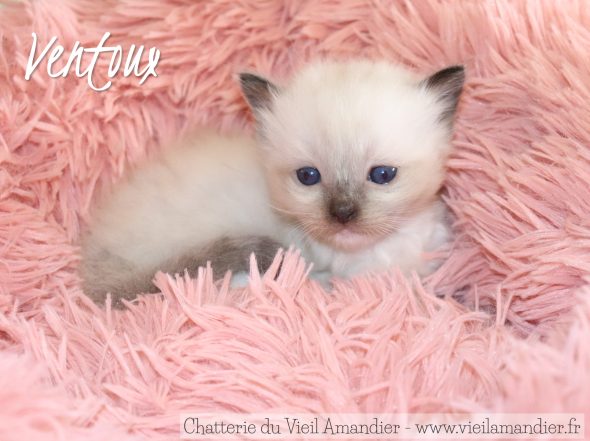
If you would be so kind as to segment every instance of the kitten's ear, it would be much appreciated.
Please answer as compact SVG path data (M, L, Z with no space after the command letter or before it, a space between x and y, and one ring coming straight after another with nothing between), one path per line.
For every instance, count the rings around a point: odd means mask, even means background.
M440 117L440 122L445 122L452 123L452 122L463 87L465 78L465 70L463 66L458 65L449 67L439 71L421 82L422 86L435 94L440 102L444 104L444 109Z
M273 99L279 92L279 88L265 78L249 73L240 73L239 75L240 83L242 91L250 106L255 113L261 110L270 108Z

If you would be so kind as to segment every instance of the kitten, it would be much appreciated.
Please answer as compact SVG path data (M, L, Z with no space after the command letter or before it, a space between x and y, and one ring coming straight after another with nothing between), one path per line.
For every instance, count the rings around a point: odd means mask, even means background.
M228 137L207 133L198 135L187 144L167 150L161 158L137 169L98 210L83 243L82 275L86 293L98 301L111 291L116 299L134 297L138 292L152 291L151 279L158 269L172 272L191 271L208 260L221 260L223 269L244 270L249 251L265 255L265 266L279 246L298 246L320 279L333 275L347 277L368 270L380 270L395 266L424 275L432 271L437 263L423 259L423 253L440 247L449 237L444 207L437 196L444 178L445 161L450 151L452 123L464 80L463 67L448 67L423 80L386 62L350 61L311 63L282 88L255 74L240 74L241 88L256 118L258 143L244 137Z
M445 174L445 161L451 149L452 124L464 81L463 66L449 67L421 80L408 72L385 62L353 61L315 63L304 69L282 88L259 76L245 73L240 76L243 91L255 115L260 149L263 153L266 179L273 208L282 221L282 236L302 249L305 256L314 263L314 270L347 278L360 272L398 266L406 273L415 270L422 276L436 269L437 262L425 260L422 254L437 248L449 239L444 207L438 196Z

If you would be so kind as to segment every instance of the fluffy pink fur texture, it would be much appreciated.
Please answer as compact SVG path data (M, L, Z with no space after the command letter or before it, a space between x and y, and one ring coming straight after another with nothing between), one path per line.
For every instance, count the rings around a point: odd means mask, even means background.
M587 1L354 1L160 0L28 0L0 8L0 440L176 439L181 412L224 411L249 412L541 412L590 412L590 78L588 62L590 11ZM280 78L317 55L338 58L361 56L393 60L425 74L452 63L465 63L469 76L460 109L445 196L455 218L456 240L444 266L428 280L406 279L394 272L339 283L331 294L306 278L306 263L289 253L280 277L253 273L250 287L232 292L204 271L196 281L159 274L156 280L164 296L146 296L122 312L96 306L83 295L76 272L79 257L76 243L94 197L156 148L197 125L251 130L251 120L234 75L246 68ZM79 39L85 47L95 47L105 31L113 33L110 44L157 46L162 52L158 75L140 86L136 78L117 77L108 92L92 92L83 78L49 79L43 63L28 83L23 77L34 30L45 44L54 34L67 49ZM108 59L95 70L104 78Z

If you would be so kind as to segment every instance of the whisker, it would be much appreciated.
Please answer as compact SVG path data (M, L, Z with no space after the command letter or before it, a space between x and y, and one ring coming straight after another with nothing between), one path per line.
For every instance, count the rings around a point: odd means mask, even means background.
M308 213L300 211L289 210L269 204L270 208L278 212L290 215L301 216L307 215Z

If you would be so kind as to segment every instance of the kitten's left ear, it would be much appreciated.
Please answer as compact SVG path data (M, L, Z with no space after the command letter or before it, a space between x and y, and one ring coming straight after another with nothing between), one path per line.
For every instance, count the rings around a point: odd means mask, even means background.
M421 85L427 90L431 91L436 95L438 100L444 105L444 109L440 117L440 121L451 123L452 122L463 87L465 79L465 70L463 66L455 65L439 71L422 81Z
M250 106L255 113L261 110L268 109L270 108L274 97L279 94L279 88L268 80L255 74L247 73L240 73L239 76L241 88L244 95Z

